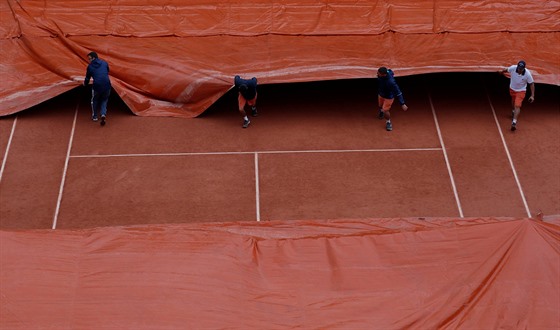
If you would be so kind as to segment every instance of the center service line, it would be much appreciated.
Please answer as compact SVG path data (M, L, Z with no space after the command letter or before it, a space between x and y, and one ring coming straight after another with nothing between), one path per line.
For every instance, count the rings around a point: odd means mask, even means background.
M436 126L438 135L444 156L446 164L450 178L454 194L459 212L461 218L464 217L461 205L457 191L448 157L446 151L445 145L442 136L437 117L435 111L430 93L428 93L428 96L433 116Z

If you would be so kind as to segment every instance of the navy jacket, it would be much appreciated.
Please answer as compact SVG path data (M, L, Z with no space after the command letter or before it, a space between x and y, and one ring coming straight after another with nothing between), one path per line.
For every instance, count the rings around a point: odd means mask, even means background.
M393 71L389 69L387 75L384 77L378 77L378 94L382 97L386 99L392 99L397 97L401 105L405 104L405 101L401 91L395 80Z
M94 91L101 93L111 89L111 83L109 77L109 66L107 62L98 58L91 61L87 68L85 80L83 85L88 85L91 78L93 78L93 87Z
M234 84L236 88L240 91L243 97L247 100L251 100L256 97L257 91L257 79L254 77L249 80L246 80L241 78L237 75L234 80ZM243 92L239 90L239 86L241 85L243 84L247 85L248 89L244 92Z

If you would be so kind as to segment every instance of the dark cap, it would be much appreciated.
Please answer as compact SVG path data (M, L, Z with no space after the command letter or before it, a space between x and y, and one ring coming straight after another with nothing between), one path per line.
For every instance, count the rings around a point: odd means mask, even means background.
M378 72L384 75L387 74L388 70L386 67L380 67L378 70Z
M522 60L518 62L517 67L519 69L525 69L526 65L526 62Z
M88 55L88 56L93 58L96 59L98 58L98 56L96 52L90 52Z

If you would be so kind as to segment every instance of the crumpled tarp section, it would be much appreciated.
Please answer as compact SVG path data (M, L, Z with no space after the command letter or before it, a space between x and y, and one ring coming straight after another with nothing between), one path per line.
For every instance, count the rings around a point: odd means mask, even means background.
M52 0L46 1L8 0L0 2L0 53L2 84L0 92L0 116L15 113L49 99L80 84L85 74L87 52L94 51L109 62L114 89L135 114L145 116L195 117L200 114L231 88L234 76L257 77L262 84L374 77L378 66L390 66L399 76L437 72L492 72L525 59L537 82L560 85L560 1L488 0L465 1L449 0L422 1L412 0L336 0L330 1L300 0L296 1L268 0L211 2L200 0L104 0L80 1Z
M188 225L159 225L72 230L0 231L0 328L5 329L291 329L399 329L408 328L425 329L448 328L481 329L560 329L560 217L543 221L527 219L410 219L212 223Z

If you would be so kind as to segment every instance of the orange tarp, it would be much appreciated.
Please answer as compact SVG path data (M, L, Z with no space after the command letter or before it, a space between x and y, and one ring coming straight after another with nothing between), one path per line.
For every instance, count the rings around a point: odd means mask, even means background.
M560 329L560 218L556 217L553 222L524 219L409 219L214 223L209 224L120 227L79 230L0 231L0 329L180 329L325 329L425 329L448 328L481 329Z
M320 1L312 0L286 1L231 1L214 3L200 0L143 1L139 0L83 1L51 0L47 1L10 0L0 2L0 74L3 80L0 95L0 116L16 113L80 85L85 74L87 52L94 51L109 62L114 89L136 115L191 117L199 115L232 87L234 75L256 76L261 84L372 77L379 66L390 66L399 76L436 72L491 72L525 59L538 83L560 85L560 1L438 1L392 0L378 1L354 0Z

